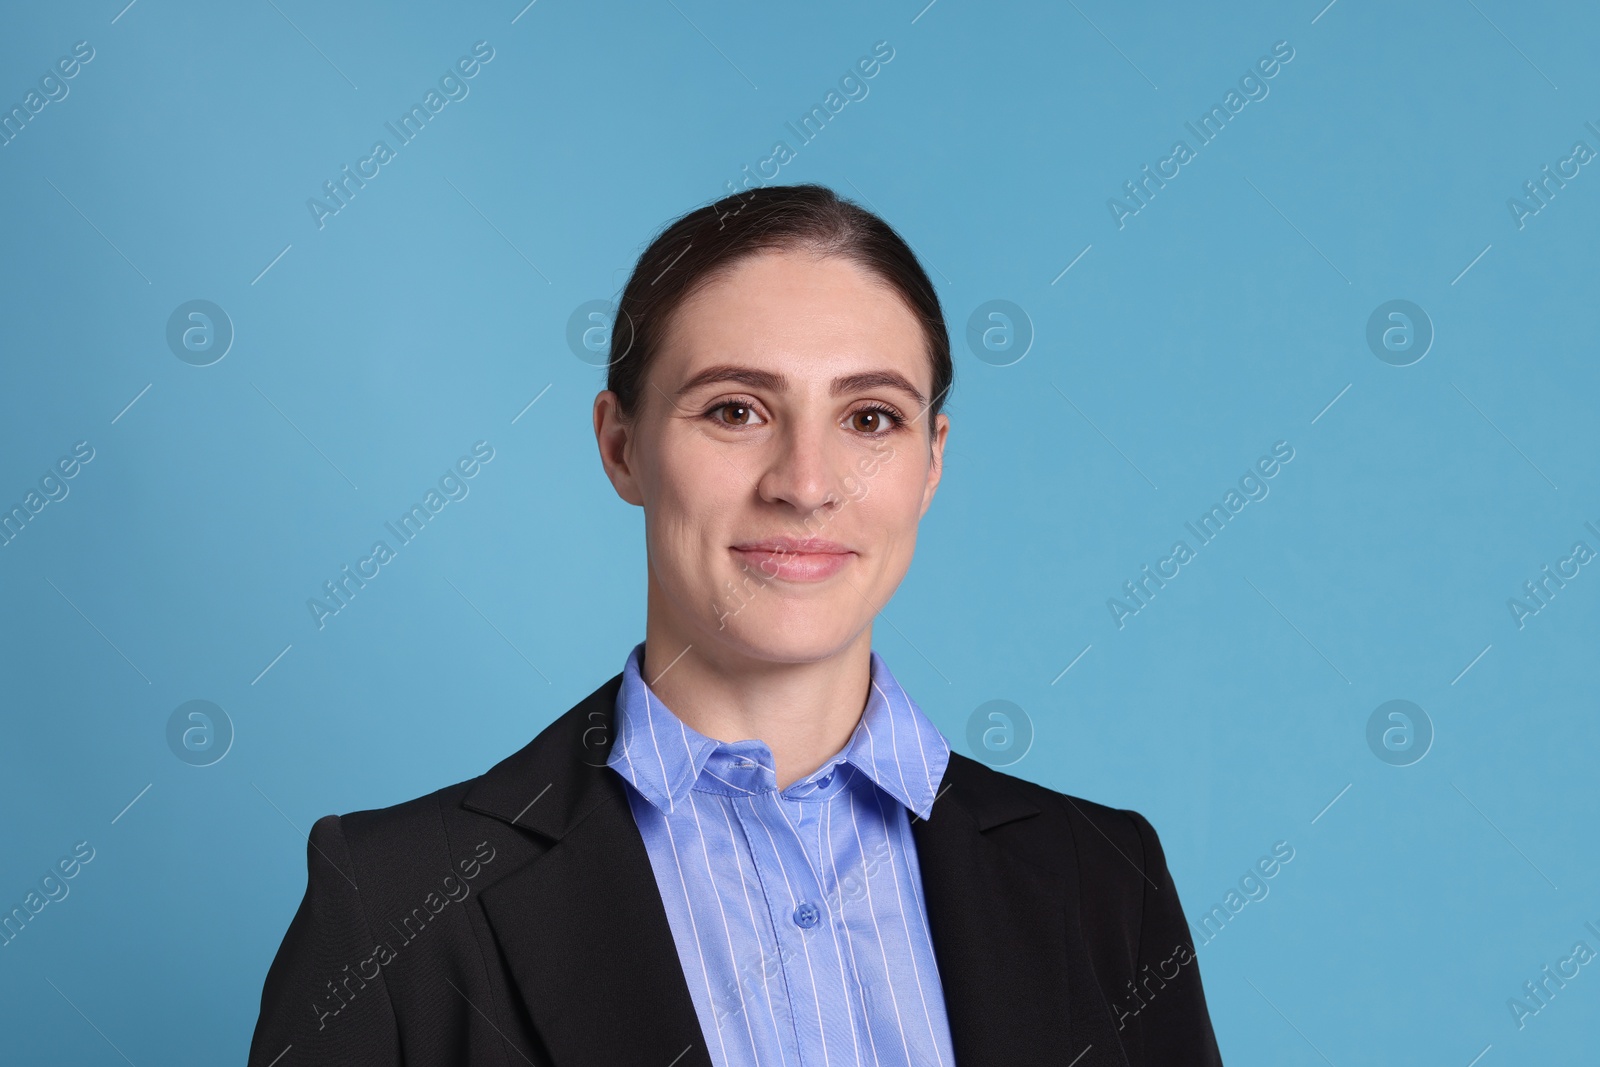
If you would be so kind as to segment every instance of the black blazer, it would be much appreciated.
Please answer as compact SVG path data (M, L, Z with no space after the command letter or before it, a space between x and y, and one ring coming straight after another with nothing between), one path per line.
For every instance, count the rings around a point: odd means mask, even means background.
M620 673L550 724L528 745L478 777L399 805L317 820L308 839L308 888L266 977L249 1059L253 1067L317 1064L711 1067L711 1061L648 857L618 775L606 766ZM1220 1065L1190 935L1156 835L1143 816L1060 794L952 752L931 816L912 823L957 1067Z

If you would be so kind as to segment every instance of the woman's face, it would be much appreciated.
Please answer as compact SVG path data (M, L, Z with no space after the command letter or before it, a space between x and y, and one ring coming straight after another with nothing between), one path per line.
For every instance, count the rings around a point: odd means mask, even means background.
M809 662L836 654L860 637L903 579L912 558L917 527L938 486L949 417L941 414L930 428L932 369L920 323L892 287L846 258L783 250L746 256L679 306L651 366L634 417L623 420L609 390L597 396L594 415L603 463L619 494L645 511L651 623L716 659L728 654L780 662Z

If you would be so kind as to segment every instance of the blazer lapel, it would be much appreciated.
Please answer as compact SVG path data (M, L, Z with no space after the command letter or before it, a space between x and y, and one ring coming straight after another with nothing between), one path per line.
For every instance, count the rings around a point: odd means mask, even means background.
M999 826L1038 814L1039 809L982 764L952 752L930 819L912 821L929 921L958 1067L993 1067L1127 1065L1089 966L1077 920L1077 876L1070 839L1058 843L1064 872L1052 877L989 834Z
M627 1062L692 1067L711 1067L711 1061L645 847L633 819L622 780L606 766L619 674L554 722L535 741L488 772L463 800L463 805L537 833L553 842L546 852L480 892L480 900L531 1020L558 1067L608 1067Z

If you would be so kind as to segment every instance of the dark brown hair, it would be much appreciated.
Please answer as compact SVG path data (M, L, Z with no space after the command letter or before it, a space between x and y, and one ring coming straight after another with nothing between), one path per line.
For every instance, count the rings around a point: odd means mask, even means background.
M820 184L758 186L689 212L666 226L642 253L623 291L613 326L606 387L617 394L623 414L634 414L651 364L663 340L672 315L688 297L743 258L762 251L800 249L844 257L881 278L897 292L921 323L933 372L932 395L927 414L931 426L954 381L948 333L937 294L929 278L906 242L884 220Z

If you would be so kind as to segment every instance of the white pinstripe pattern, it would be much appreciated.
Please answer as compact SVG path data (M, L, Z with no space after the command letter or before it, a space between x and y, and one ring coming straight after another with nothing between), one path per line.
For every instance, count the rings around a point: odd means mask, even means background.
M692 730L658 699L638 673L644 645L630 653L617 699L617 738L607 762L629 783L630 808L641 831L711 1058L720 1067L954 1066L941 984L931 943L909 813L928 818L951 748L873 652L868 703L848 744L816 771L778 792L770 748L759 739L720 742ZM796 908L804 903L817 909L818 922L801 927Z

